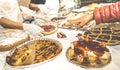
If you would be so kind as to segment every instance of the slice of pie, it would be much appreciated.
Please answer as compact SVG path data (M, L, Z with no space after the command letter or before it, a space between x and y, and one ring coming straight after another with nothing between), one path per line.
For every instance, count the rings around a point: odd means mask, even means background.
M20 47L15 49L16 50L12 52L14 53L10 54L10 56L8 56L7 55L6 60L9 65L16 66L20 66L32 64L34 63L35 53L35 46L34 42L29 43L31 44L25 44Z
M41 25L40 27L44 29L44 33L43 31L42 34L47 35L51 34L57 31L58 29L56 26L52 25Z

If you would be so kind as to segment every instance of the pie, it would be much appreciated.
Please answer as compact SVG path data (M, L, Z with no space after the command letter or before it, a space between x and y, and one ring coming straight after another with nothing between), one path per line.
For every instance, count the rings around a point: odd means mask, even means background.
M98 26L94 27L89 30L83 32L83 36L86 37L99 41L105 42L107 45L116 45L120 44L120 35L119 37L120 33L120 29L119 26L120 28L120 23L116 22L118 23L107 23L99 24Z
M57 41L55 43L55 41L51 39L52 40L49 39L45 39L47 40L36 40L36 42L34 43L36 43L35 47L36 51L35 49L36 54L35 52L35 58L34 63L36 63L43 62L52 58L58 55L61 51L62 50L61 47L60 43Z
M54 58L56 56L62 51L62 47L61 43L60 43L57 41L52 39L44 38L40 38L42 39L37 39L29 41L21 45L17 48L14 50L12 50L10 54L6 57L6 61L8 65L13 66L27 66L36 64L47 61Z
M81 66L86 67L99 67L103 66L107 64L111 61L111 55L110 51L106 46L104 42L93 41L93 40L87 38L81 37L79 40L75 41L74 40L71 44L71 48L69 48L69 50L67 52L67 56L70 61Z
M32 43L28 45L24 45L21 47L17 48L14 50L12 50L12 54L9 54L11 55L6 57L6 61L9 65L16 66L20 66L32 64L34 63L35 53L35 48L33 43L35 42L32 42Z
M41 25L39 26L45 30L42 32L42 34L47 35L51 34L57 31L58 29L56 26L52 25Z

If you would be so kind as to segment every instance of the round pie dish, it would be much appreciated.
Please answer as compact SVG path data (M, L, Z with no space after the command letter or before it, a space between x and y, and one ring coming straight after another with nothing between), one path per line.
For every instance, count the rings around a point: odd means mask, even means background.
M53 39L47 38L38 38L40 39L31 40L27 42L24 43L24 44L17 46L19 47L15 49L10 52L8 56L7 54L6 61L6 66L9 68L15 68L19 69L20 68L24 68L33 66L40 65L44 63L48 62L54 59L61 53L62 49L62 44L58 41Z
M72 63L80 66L86 68L97 68L102 67L110 63L112 59L111 57L111 53L110 50L103 42L93 41L90 40L85 38L86 39L82 39L78 41L75 41L71 43L71 48L70 46L66 52L66 56L68 60Z

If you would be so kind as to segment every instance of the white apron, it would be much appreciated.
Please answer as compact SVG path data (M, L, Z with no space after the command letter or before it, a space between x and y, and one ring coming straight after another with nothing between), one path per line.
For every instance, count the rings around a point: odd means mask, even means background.
M50 20L51 18L56 17L58 16L59 2L59 0L46 0L45 4L39 4L39 8L40 10L36 13L41 16L43 15L46 19Z
M19 6L17 0L0 0L0 17L4 17L10 19L14 21L20 22L24 21L22 19L22 15L21 17Z

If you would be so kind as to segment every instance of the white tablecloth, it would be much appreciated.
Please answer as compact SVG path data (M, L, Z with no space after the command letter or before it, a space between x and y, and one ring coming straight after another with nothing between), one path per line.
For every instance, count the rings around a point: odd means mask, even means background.
M61 39L57 38L57 32L51 35L45 36L46 37L52 38L57 40L61 42L63 46L63 49L61 53L54 59L48 62L41 64L40 65L28 68L18 69L14 68L10 68L10 67L4 65L4 67L5 68L1 69L0 70L120 70L120 60L119 62L120 56L120 45L114 46L109 46L111 50L112 58L112 59L111 63L101 68L86 68L88 69L84 68L81 68L81 67L71 63L67 60L66 55L66 51L70 46L70 42L71 42L77 39L75 36L79 33L81 33L81 31L70 30L64 29L59 29L58 32L62 31L64 33L67 35L67 38ZM0 60L0 68L2 68L4 63L4 59L2 60ZM1 56L0 56L1 59L3 57Z

